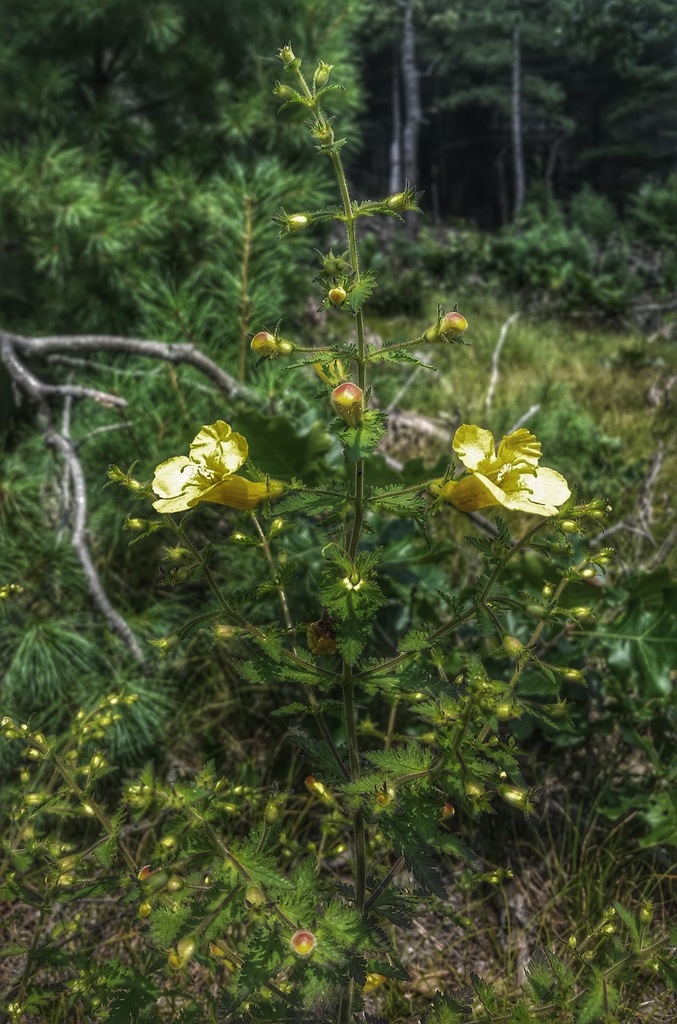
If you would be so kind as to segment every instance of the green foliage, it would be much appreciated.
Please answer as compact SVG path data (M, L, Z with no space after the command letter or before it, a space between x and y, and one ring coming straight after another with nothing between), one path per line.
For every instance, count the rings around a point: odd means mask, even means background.
M486 536L469 538L463 575L448 581L447 508L422 459L410 461L396 485L375 452L387 434L387 416L369 404L371 375L381 364L420 359L410 352L426 335L377 349L363 322L376 278L360 273L354 222L364 213L389 213L388 200L361 207L351 203L341 156L343 144L323 106L331 67L321 61L311 81L289 44L281 49L280 100L296 87L313 140L337 177L343 206L312 211L298 198L316 185L299 170L293 210L276 218L287 231L269 262L269 235L256 211L293 184L272 162L230 164L219 178L208 161L185 172L177 162L150 171L154 132L141 133L141 188L156 174L165 196L157 207L139 206L121 243L97 239L96 205L104 200L103 153L124 143L92 85L103 142L92 167L101 187L88 187L79 165L83 141L49 150L45 171L57 193L32 222L31 187L20 181L17 207L38 276L69 291L54 317L66 316L84 287L77 261L85 253L108 288L100 310L125 293L121 321L164 325L172 342L195 337L222 361L236 356L244 380L249 322L285 299L297 271L289 252L308 228L332 219L346 232L349 299L334 312L355 329L355 343L339 347L327 325L327 371L356 378L365 397L358 426L330 425L331 409L313 403L302 366L292 390L273 359L260 363L253 391L234 401L227 417L248 439L247 480L281 479L287 490L259 508L226 492L228 448L220 441L189 480L208 501L195 510L177 494L178 515L140 523L144 543L119 559L131 581L124 608L134 628L158 626L152 645L164 658L156 667L107 668L119 641L81 629L76 610L87 586L68 594L57 572L42 586L24 551L42 506L9 468L0 512L19 527L3 555L2 599L9 627L0 647L7 682L1 727L9 781L1 795L0 892L10 905L12 934L3 956L22 961L6 988L11 1014L57 1019L66 1005L78 1020L353 1021L364 1011L373 974L388 980L363 1019L377 1019L391 993L417 997L400 958L398 931L446 912L468 932L474 923L449 902L449 893L496 891L509 919L510 843L494 863L485 815L515 832L551 783L519 747L533 738L559 752L617 728L623 743L643 752L653 772L636 793L608 782L595 814L647 824L634 852L674 843L674 713L668 693L675 635L675 589L665 571L599 586L613 554L594 541L608 514L606 498L560 500L552 515L505 514L491 523L480 512L522 465L464 458L474 489L467 503ZM551 941L531 958L524 986L491 983L469 965L466 988L437 995L422 1019L433 1024L474 1020L535 1024L541 1017L584 1024L639 1004L654 964L667 984L675 975L670 933L646 897L638 908L619 898L598 916L587 909L571 942ZM150 488L134 477L166 459L174 441L221 408L190 379L180 386L173 370L140 381L129 435L120 438L102 409L86 435L84 415L65 403L61 428L75 452L90 439L127 453L95 463L135 466L110 474L149 514ZM505 273L552 288L552 265L591 269L595 251L613 218L609 205L586 192L572 207L573 228L553 205L534 203L505 244ZM72 12L74 27L87 36L115 12L167 62L164 85L201 66L171 59L189 10L165 3L137 13L118 1L88 19L84 8ZM110 508L133 530L136 518L111 488L91 521L99 548L85 566L103 565L122 551L119 533L105 522ZM108 169L106 180L128 219L138 181ZM128 760L150 759L139 775L113 776L110 756L127 750ZM73 564L42 532L34 547L48 567ZM156 255L152 279L124 262L136 245ZM41 468L55 522L67 506L46 465ZM562 97L539 81L530 90L553 117ZM150 750L169 718L168 686L178 713L162 754ZM85 367L125 382L127 357ZM133 583L160 566L160 588L153 600ZM499 85L480 96L469 87L465 101L505 105ZM0 197L13 217L16 181L6 174ZM579 447L592 461L593 427L582 422ZM196 142L179 119L173 126L183 146ZM574 688L587 679L596 714ZM506 59L503 37L494 53L497 68ZM58 239L44 265L37 250ZM156 425L136 438L136 423Z

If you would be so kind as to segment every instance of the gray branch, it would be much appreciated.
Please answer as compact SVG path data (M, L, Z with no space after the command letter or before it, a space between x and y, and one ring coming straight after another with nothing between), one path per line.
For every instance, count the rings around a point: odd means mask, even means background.
M105 335L73 335L38 337L19 336L0 329L0 340L2 344L2 357L13 379L17 377L17 353L29 361L55 353L97 353L109 351L121 352L176 364L192 365L208 378L229 398L241 398L254 403L260 402L257 396L219 366L192 344L184 343L168 343L157 341ZM41 389L52 387L41 383L21 364L22 380L16 382L33 398L36 383L41 391L36 395L37 399L48 393L64 394L64 391L46 392ZM117 405L123 401L113 396ZM79 397L94 397L94 395L82 395Z
M65 461L70 484L69 492L72 523L71 544L80 563L87 581L88 588L95 605L110 627L123 641L136 661L144 663L145 659L139 644L130 627L109 601L88 547L86 536L87 505L86 484L83 468L71 441L55 430L49 419L45 434L46 444L61 454Z

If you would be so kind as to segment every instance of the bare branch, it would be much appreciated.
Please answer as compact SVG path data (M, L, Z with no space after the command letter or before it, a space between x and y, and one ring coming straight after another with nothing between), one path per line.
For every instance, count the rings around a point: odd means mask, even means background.
M72 353L117 351L159 360L174 364L185 364L192 365L212 381L228 398L241 398L259 405L261 400L192 344L172 344L158 341L103 335L68 335L37 338L17 335L0 330L3 358L14 380L18 372L17 363L21 367L23 387L30 394L35 392L28 379L36 380L15 356L18 351L26 359L30 360L56 353ZM14 369L9 367L14 356Z
M508 332L510 328L520 315L518 312L513 312L506 320L501 327L498 341L492 356L490 381L485 399L485 410L489 410L491 406L499 378L499 360L502 349L506 341Z
M508 433L513 433L528 422L539 410L540 412L541 404L539 403L535 403L513 424Z
M102 584L87 543L86 534L87 503L86 486L83 468L71 440L55 430L48 417L45 439L47 445L60 453L65 461L70 482L69 492L72 523L71 544L82 567L93 602L110 627L123 641L136 661L141 662L146 661L141 648L129 625L113 607L108 598ZM44 412L48 415L47 406L43 405ZM68 411L65 415L67 424Z

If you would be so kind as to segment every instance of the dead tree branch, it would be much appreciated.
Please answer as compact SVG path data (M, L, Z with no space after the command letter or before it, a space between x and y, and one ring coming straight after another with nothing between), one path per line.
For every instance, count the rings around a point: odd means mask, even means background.
M44 423L44 443L64 459L65 469L62 491L64 503L70 515L71 543L83 571L93 603L112 631L122 639L133 658L138 662L145 662L143 651L130 627L109 600L96 568L87 540L87 495L84 471L77 453L77 444L69 437L73 399L89 399L109 408L125 408L128 402L122 396L69 382L62 384L48 383L35 374L35 363L52 364L59 359L68 365L84 372L101 368L94 360L79 357L106 352L119 352L167 362L192 366L205 376L226 398L244 400L251 404L261 404L258 397L191 344L176 344L104 335L70 335L38 338L18 335L0 329L0 358L9 376L17 403L27 401L36 406L40 418ZM55 396L64 400L62 431L55 429L50 402ZM83 441L101 431L116 429L130 424L111 424L96 428Z
M497 344L492 355L490 380L485 399L485 410L489 410L491 406L499 378L499 360L502 349L507 339L508 331L518 318L520 314L514 311L506 320L501 327Z
M142 663L145 659L141 647L128 624L114 608L108 598L91 555L86 538L87 505L86 482L83 468L70 438L65 437L54 428L49 411L44 405L41 409L48 420L44 435L46 444L61 455L65 461L67 471L70 512L72 520L71 543L85 576L90 594L95 605L112 630L121 638L136 661Z

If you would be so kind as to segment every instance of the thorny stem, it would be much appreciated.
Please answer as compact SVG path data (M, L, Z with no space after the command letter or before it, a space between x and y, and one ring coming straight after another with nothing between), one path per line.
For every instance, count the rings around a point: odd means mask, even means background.
M357 284L360 280L359 260L355 227L355 215L339 150L331 147L329 154L336 176L343 204L353 280ZM343 673L343 689L345 720L348 743L351 780L357 780L360 776L359 749L355 717L354 692L355 679L351 667L344 658ZM355 866L355 904L359 913L363 915L365 906L366 862L364 819L358 810L353 817ZM364 460L359 460L355 465L353 496L354 515L347 547L351 560L356 558L364 517ZM356 317L358 385L366 393L367 382L366 367L368 355L364 332L364 321L362 311L358 309ZM328 129L322 113L301 72L297 68L296 75L320 128ZM351 980L342 998L339 1016L340 1024L348 1024L352 1019L352 1011L355 983Z
M316 710L315 714L321 734L326 742L341 773L346 780L350 779L350 775L345 766L332 737L322 712ZM285 589L281 582L276 582L280 603L287 628L287 632L292 644L292 653L297 654L296 646L295 627L291 614ZM252 519L259 536L264 553L272 575L273 581L277 581L277 567L271 550L269 541L256 514L252 513ZM312 688L306 684L305 689L307 698L312 708L317 709L318 701Z
M187 808L193 817L200 823L211 840L220 852L224 859L228 861L245 881L252 882L252 877L244 866L228 848L208 821L193 808ZM294 923L273 900L268 899L268 904L279 919L289 928L294 931L296 927Z

